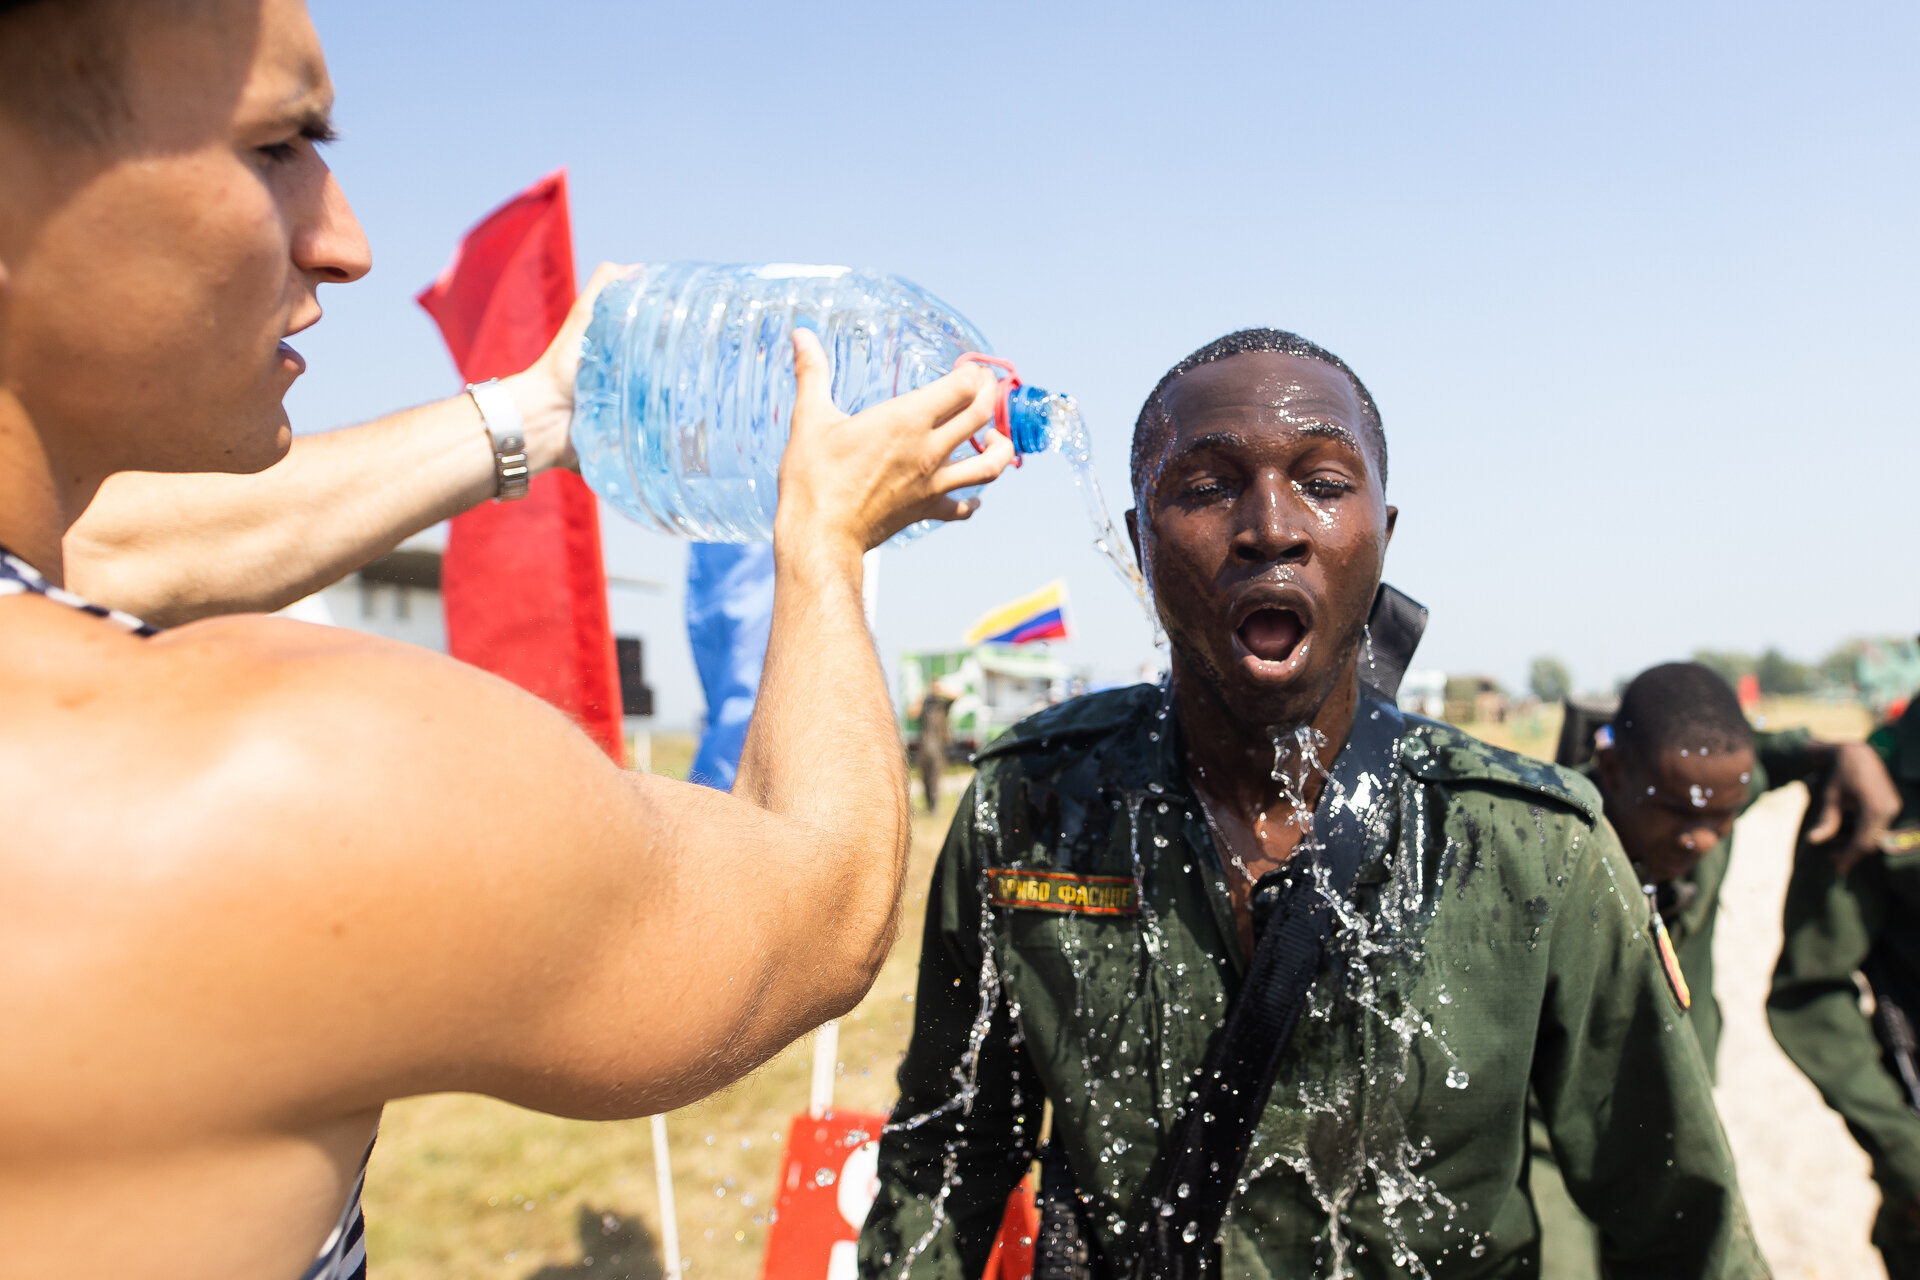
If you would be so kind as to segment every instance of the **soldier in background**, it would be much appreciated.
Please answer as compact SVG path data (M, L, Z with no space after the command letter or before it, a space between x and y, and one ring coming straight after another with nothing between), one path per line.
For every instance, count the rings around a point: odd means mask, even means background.
M1606 814L1667 929L1692 1001L1690 1020L1712 1072L1723 1021L1713 990L1713 942L1720 892L1730 864L1733 824L1767 791L1798 781L1809 784L1811 799L1803 839L1843 866L1871 852L1902 804L1881 757L1868 744L1818 742L1804 729L1764 732L1751 729L1730 685L1698 662L1675 662L1649 668L1628 684L1612 722L1600 731L1591 760L1580 766L1604 796Z
M950 711L956 699L945 677L933 680L921 701L918 716L920 728L915 750L916 763L922 776L927 812L937 812L941 778L949 758L951 743Z
M1777 1041L1841 1116L1868 1156L1883 1199L1871 1236L1893 1280L1920 1278L1920 1063L1916 1063L1915 1026L1920 1020L1920 698L1897 720L1869 738L1898 788L1901 806L1892 829L1879 839L1883 854L1842 865L1804 842L1797 851L1784 912L1784 942L1768 1001L1768 1019ZM1863 1008L1861 984L1866 986L1872 1013Z
M1567 723L1577 731L1562 738L1560 763L1573 765L1597 784L1611 823L1664 932L1666 953L1676 966L1675 985L1691 1005L1688 1016L1710 1071L1714 1074L1723 1017L1714 990L1713 946L1721 890L1729 870L1734 822L1765 792L1793 781L1810 781L1815 796L1806 827L1809 841L1846 835L1822 852L1844 862L1857 858L1858 838L1884 830L1900 803L1879 757L1866 744L1815 742L1804 729L1759 734L1750 727L1733 689L1717 674L1697 662L1675 662L1651 667L1630 681L1612 715L1598 716L1570 704ZM1599 1275L1593 1228L1568 1200L1542 1126L1536 1120L1530 1185L1542 1223L1544 1277L1553 1280Z

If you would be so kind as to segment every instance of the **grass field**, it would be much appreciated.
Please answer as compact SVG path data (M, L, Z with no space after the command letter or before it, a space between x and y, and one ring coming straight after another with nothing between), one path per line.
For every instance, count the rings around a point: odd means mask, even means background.
M388 1108L366 1193L371 1274L379 1280L620 1280L655 1280L661 1272L649 1122L589 1123L562 1121L470 1095L444 1095L402 1101ZM734 1088L668 1117L682 1244L690 1280L745 1280L758 1275L785 1129L806 1103L812 1045L803 1040ZM938 816L916 815L903 933L871 994L841 1025L837 1103L842 1109L884 1111L893 1101L892 1075L908 1040L922 905L932 865L965 774L949 776L947 802ZM1769 728L1805 726L1832 740L1858 739L1869 727L1861 709L1804 699L1771 701L1761 708ZM1468 729L1499 744L1550 759L1560 726L1556 707ZM651 744L654 771L684 776L693 746L685 737L661 735Z

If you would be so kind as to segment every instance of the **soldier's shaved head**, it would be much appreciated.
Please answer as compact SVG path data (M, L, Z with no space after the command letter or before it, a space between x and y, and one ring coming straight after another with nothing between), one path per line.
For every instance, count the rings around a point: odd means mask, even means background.
M1719 675L1699 663L1677 662L1655 666L1641 673L1626 687L1611 729L1616 750L1641 762L1651 762L1667 751L1732 753L1753 748L1753 732L1730 685Z
M1381 491L1385 491L1387 474L1387 447L1380 413L1368 389L1344 361L1324 348L1292 332L1269 328L1249 328L1226 334L1186 356L1165 373L1148 396L1136 420L1131 449L1131 480L1137 506L1146 510L1146 494L1155 462L1163 451L1172 427L1166 404L1168 388L1177 378L1199 367L1242 354L1268 352L1320 361L1340 371L1351 383L1362 410L1361 430L1378 466Z

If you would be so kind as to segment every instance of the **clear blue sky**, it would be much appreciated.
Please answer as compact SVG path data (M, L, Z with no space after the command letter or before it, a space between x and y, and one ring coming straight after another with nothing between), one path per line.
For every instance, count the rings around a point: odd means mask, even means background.
M461 231L501 199L556 166L570 171L582 275L597 259L844 262L902 273L959 307L1035 382L1077 394L1089 415L1109 499L1124 509L1126 439L1141 400L1167 365L1217 334L1252 323L1297 329L1347 358L1383 407L1400 522L1386 576L1434 610L1420 662L1521 683L1532 655L1560 654L1585 688L1701 647L1784 650L1811 659L1848 636L1920 630L1920 460L1913 384L1920 315L1920 10L1898 5L1054 5L319 3L344 137L330 155L375 245L373 276L323 293L329 317L299 343L312 365L290 400L298 430L342 426L458 387L449 359L411 295L441 268ZM1064 469L1043 460L997 486L977 520L887 556L878 631L883 653L950 645L984 609L1060 575L1069 581L1076 634L1067 656L1110 679L1154 657L1141 614L1091 549ZM684 548L607 517L610 570L671 583L661 595L615 591L616 625L645 636L663 723L691 723L700 707L680 622Z

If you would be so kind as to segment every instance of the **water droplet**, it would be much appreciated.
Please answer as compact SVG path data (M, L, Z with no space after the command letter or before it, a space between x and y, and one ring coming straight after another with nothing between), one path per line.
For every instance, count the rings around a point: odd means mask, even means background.
M1469 1074L1456 1063L1449 1068L1444 1081L1449 1089L1464 1090L1469 1086Z

